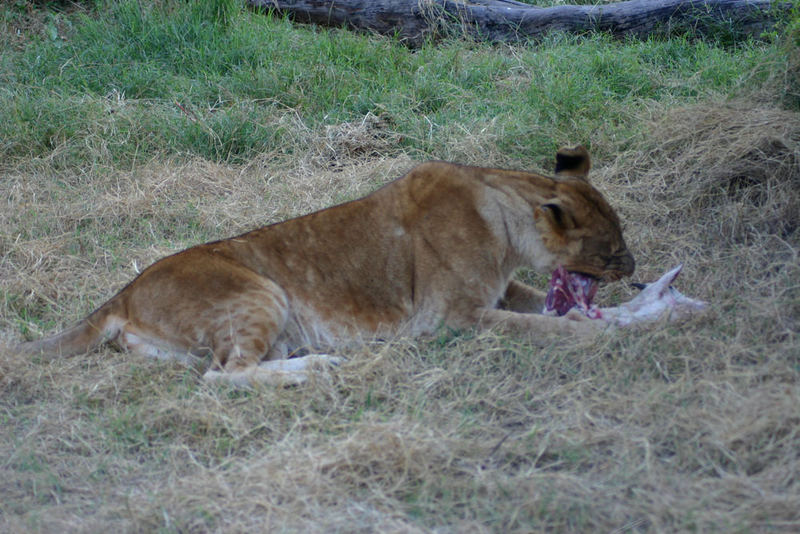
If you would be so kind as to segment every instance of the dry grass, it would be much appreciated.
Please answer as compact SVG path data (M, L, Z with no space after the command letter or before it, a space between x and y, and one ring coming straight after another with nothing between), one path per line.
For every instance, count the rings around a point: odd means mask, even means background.
M620 209L638 265L637 280L650 280L677 262L686 263L679 288L712 303L712 312L697 321L616 334L585 343L548 338L540 348L490 334L443 334L434 340L401 340L364 346L331 378L300 388L241 392L203 385L196 370L104 351L81 358L26 362L4 352L1 359L0 531L354 532L698 531L797 531L800 527L800 261L800 116L789 112L739 103L707 103L687 109L655 110L642 121L644 134L614 161L598 161L595 181ZM323 134L314 150L292 162L266 156L244 167L158 160L125 173L93 168L58 174L44 161L4 171L0 187L7 204L0 214L0 325L9 340L66 325L109 296L144 265L169 251L355 197L398 175L413 163L405 155L383 160L375 155L391 135L370 117ZM630 290L619 283L598 297L607 301L630 297ZM347 132L366 136L363 151L351 144ZM480 151L479 132L471 132L466 142Z

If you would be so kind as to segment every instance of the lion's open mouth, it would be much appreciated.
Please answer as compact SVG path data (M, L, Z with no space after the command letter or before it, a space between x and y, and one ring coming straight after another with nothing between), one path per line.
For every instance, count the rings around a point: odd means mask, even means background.
M593 309L592 301L597 291L598 285L596 278L582 273L566 271L563 266L559 266L553 273L550 283L550 287L545 300L545 313L554 312L559 316L563 316L573 307L578 306L586 315L591 317Z

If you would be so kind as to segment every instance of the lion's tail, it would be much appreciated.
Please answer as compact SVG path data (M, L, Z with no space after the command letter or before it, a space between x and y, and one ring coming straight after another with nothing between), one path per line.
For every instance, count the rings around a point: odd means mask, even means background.
M114 319L112 310L115 306L113 300L106 303L87 317L75 325L55 335L35 341L19 344L14 350L19 354L29 356L41 355L47 357L72 356L85 353L116 337L120 332L122 321Z

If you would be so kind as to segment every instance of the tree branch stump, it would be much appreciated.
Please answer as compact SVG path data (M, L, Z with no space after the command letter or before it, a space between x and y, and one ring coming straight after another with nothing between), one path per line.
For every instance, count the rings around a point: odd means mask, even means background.
M509 0L247 0L250 5L289 15L296 21L329 26L344 27L398 37L414 46L421 44L427 37L440 35L455 27L467 35L494 42L511 42L540 37L551 31L579 32L594 31L608 32L616 36L644 37L659 29L676 25L702 30L713 25L730 24L743 34L757 35L772 26L774 10L785 11L790 8L790 3L767 0L635 0L599 5L567 5L544 8Z

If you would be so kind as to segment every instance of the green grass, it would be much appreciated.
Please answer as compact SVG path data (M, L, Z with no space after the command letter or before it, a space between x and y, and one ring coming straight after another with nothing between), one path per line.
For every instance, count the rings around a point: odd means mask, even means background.
M443 133L452 122L493 130L500 150L524 152L540 159L558 144L569 140L588 142L591 136L623 129L631 114L646 102L696 99L761 81L750 73L777 54L775 45L745 42L735 47L722 47L684 38L619 43L605 36L553 36L536 46L494 47L453 41L411 50L394 40L293 24L266 14L237 9L235 2L211 2L204 8L181 2L146 3L127 1L102 5L97 12L58 15L69 23L54 41L49 29L3 59L0 75L0 155L5 161L50 155L58 148L58 158L66 165L95 160L115 167L166 153L195 155L216 161L242 162L263 151L291 155L308 147L280 119L288 113L296 114L309 130L361 118L368 112L388 115L403 139L402 149L423 154L441 154ZM9 8L4 8L6 22L13 17ZM225 17L212 16L220 9Z

